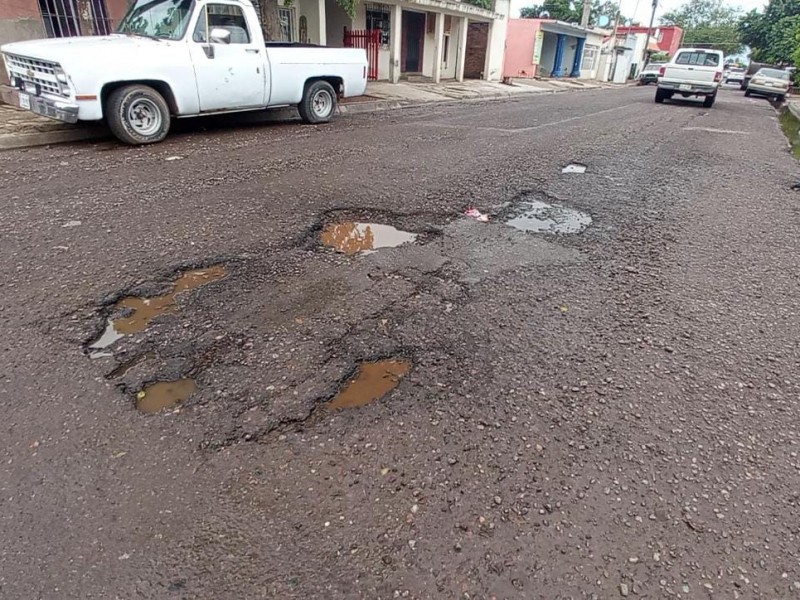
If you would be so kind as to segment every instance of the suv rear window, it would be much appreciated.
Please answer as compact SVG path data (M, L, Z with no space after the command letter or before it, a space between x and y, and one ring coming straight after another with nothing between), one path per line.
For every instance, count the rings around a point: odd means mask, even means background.
M678 54L676 61L675 59L676 64L685 65L708 66L719 66L719 55L715 54L710 54L703 52L683 52Z

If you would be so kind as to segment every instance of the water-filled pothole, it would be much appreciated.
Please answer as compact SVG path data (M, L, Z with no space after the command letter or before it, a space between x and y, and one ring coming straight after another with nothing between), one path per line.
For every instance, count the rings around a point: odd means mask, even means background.
M105 329L99 338L88 346L90 357L95 358L109 355L105 350L124 336L140 332L147 328L151 321L158 316L174 312L177 308L176 298L178 294L196 289L214 281L221 279L227 275L227 271L223 265L217 265L206 268L193 270L185 272L173 282L173 287L167 294L151 297L126 297L118 301L114 306L114 310L124 310L133 311L127 316L112 320L108 319Z
M142 412L152 414L168 408L173 408L185 402L196 389L196 385L193 379L187 378L171 381L159 382L147 386L136 395L136 408Z
M592 218L588 214L556 204L551 204L536 200L515 203L506 213L505 223L515 228L526 232L541 233L575 234L579 233L592 223Z
M372 362L365 362L360 364L356 376L346 384L326 406L332 410L362 406L381 398L396 387L404 375L411 369L412 364L409 360L393 359Z
M325 227L321 235L321 243L347 255L353 255L372 251L382 248L390 248L413 242L418 238L417 234L399 230L394 227L382 224L357 222L350 221L341 223L330 224Z

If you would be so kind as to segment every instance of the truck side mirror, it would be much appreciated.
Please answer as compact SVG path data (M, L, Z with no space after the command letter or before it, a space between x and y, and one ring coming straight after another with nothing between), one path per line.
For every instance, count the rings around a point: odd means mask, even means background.
M211 43L224 44L230 44L231 40L231 33L229 30L221 28L212 28L209 35Z

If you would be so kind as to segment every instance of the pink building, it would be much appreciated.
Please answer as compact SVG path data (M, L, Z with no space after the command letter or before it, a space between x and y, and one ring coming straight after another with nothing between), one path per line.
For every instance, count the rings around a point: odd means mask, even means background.
M599 44L587 44L587 36L597 37L592 30L568 23L547 19L510 19L508 24L503 76L515 78L552 77L580 77L583 72L593 72L596 68L595 62L599 51ZM589 64L585 62L587 55L591 59Z

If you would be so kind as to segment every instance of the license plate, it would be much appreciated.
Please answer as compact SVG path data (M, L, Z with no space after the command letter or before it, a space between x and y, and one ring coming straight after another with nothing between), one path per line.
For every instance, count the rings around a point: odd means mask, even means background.
M680 84L679 87L680 90L691 90L691 85L687 84Z
M28 110L32 109L31 108L30 96L28 94L20 93L19 96L19 104L21 108Z

